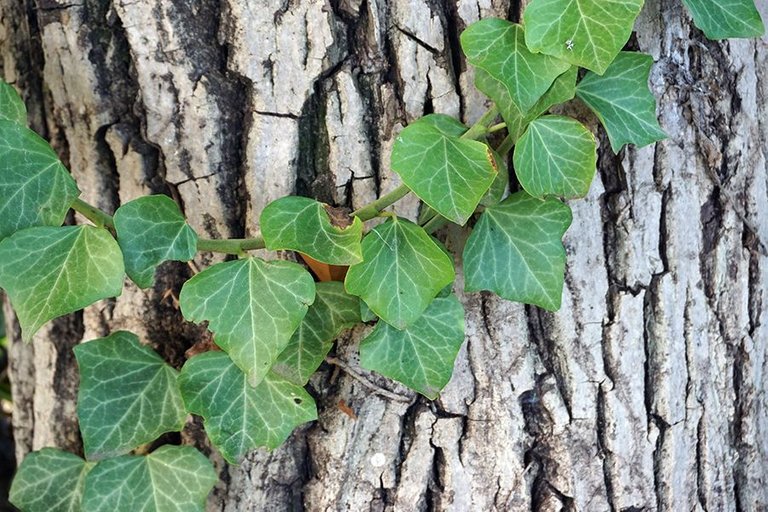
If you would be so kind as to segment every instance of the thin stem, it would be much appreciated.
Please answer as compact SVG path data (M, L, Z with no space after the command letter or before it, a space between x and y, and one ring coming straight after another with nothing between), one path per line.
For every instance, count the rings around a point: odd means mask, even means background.
M411 403L414 398L394 393L378 386L371 382L359 373L353 369L346 363L337 358L329 356L324 360L328 363L339 367L356 380L377 394L395 401L403 403Z
M516 142L510 134L505 138L496 150L500 157L504 158L514 146Z
M424 230L428 233L432 233L436 231L445 225L449 222L446 218L440 215L436 215L430 220L422 226Z
M383 196L363 207L353 212L351 215L357 217L364 222L378 216L379 212L406 196L411 191L406 185L402 184Z
M265 249L264 239L260 234L252 238L242 239L199 239L197 245L198 251L213 252L237 255L241 255L250 250Z
M71 206L71 208L82 215L96 225L96 226L114 228L113 217L96 207L87 203L78 197Z
M506 128L506 123L502 122L489 127L487 130L487 133L491 134L502 130Z
M487 126L499 115L499 109L494 105L485 112L467 131L461 137L462 139L471 140L475 140L487 135L488 131Z

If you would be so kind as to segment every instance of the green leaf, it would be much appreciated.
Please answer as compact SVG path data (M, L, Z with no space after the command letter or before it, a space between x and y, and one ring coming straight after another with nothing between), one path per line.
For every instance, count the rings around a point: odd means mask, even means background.
M418 318L441 289L452 282L455 276L451 259L422 228L406 220L394 217L389 221L374 228L363 240L363 263L350 267L345 280L346 291L362 298L376 315L399 329L403 329Z
M278 356L285 348L315 298L315 284L310 274L302 267L294 263L283 261L266 261L256 258L248 258L235 261L219 263L198 274L185 283L180 294L180 307L185 318L194 322L208 321L210 330L215 334L215 341L248 376L251 385L255 386L262 380Z
M189 411L204 418L206 434L228 462L237 463L251 450L261 446L273 449L283 443L296 426L317 418L316 406L311 396L301 387L283 379L270 372L256 388L249 385L245 376L223 352L207 352L188 360L181 371L180 382L183 396Z
M86 476L94 465L75 455L53 448L44 448L26 455L18 470L11 485L9 499L14 506L25 512L80 512Z
M0 240L24 228L47 225L56 226L61 225L70 206L80 193L77 185L46 141L24 126L14 121L0 120L0 198Z
M566 254L561 240L572 219L571 211L566 205L555 199L540 200L533 198L524 192L519 192L512 195L500 204L486 209L469 238L464 250L465 288L467 292L489 290L506 299L536 305L549 310L558 310L561 304Z
M665 132L660 128L656 116L656 101L648 86L648 80L653 58L649 55L633 52L621 52L602 77L589 71L578 85L576 91L577 96L594 111L606 129L614 152L618 152L624 144L630 143L641 147L666 138Z
M362 236L363 222L357 217L351 218L342 211L306 197L288 196L272 202L264 208L260 218L260 228L265 241L266 248L272 250L292 250L304 253L318 261L334 265L350 265L361 262L362 258L360 245Z
M543 116L533 121L515 146L514 165L519 182L530 195L541 198L548 195L554 195L569 198L583 197L587 194L596 170L596 144L593 134L580 123L572 118L560 116Z
M90 472L86 478L85 490L82 502L82 510L90 512L185 512L204 511L207 496L217 481L217 475L212 465L206 457L194 448L187 446L175 446L165 445L146 456L134 456L126 455L101 461Z
M177 204L169 197L162 195L140 197L123 205L114 213L114 222L118 240L124 256L127 275L141 288L148 288L153 284L156 267L161 263L167 261L190 261L197 252L197 235L187 223Z
M495 80L504 86L507 95L523 113L529 111L548 90L556 78L571 67L569 63L543 54L533 53L526 47L524 30L522 26L497 18L487 18L471 24L461 35L461 46L469 62L476 67L482 69Z
M763 22L753 0L683 0L683 2L691 12L695 25L702 30L709 39L746 38L761 37L765 31Z
M524 22L526 29L525 37L528 48L535 52L540 52L560 58L572 64L589 69L599 74L603 73L630 37L635 20L643 6L643 0L532 0L525 9Z
M5 120L15 122L23 125L27 125L27 111L24 103L15 88L6 82L0 80L0 120Z
M118 245L107 230L90 226L68 226L64 227L36 227L23 230L0 242L0 288L5 289L19 318L24 339L29 341L41 326L50 320L81 309L101 299L121 295L124 276L123 258Z
M273 372L295 384L303 386L324 360L335 340L343 330L350 328L361 322L360 302L358 297L347 294L342 282L316 282L316 298L286 347L280 354L272 368Z
M498 172L497 176L490 188L479 204L486 206L491 206L501 201L508 187L509 181L509 173L504 159L495 151L493 151L494 163Z
M422 200L452 222L463 225L472 214L495 178L497 173L493 165L493 157L490 148L482 142L461 139L453 135L449 135L435 125L442 120L437 121L430 115L419 120L404 129L395 141L391 157L391 168L399 174L405 184Z
M445 298L436 298L429 306L422 316L404 330L398 330L382 321L378 322L372 333L360 343L361 366L393 379L431 399L436 399L451 377L456 356L464 340L464 309L456 297L452 295Z
M86 456L91 460L100 459L126 453L142 444L151 442L166 432L180 431L184 426L186 415L177 380L178 372L163 361L161 357L151 349L141 345L136 334L124 331L118 331L105 338L97 339L75 347L74 351L80 370L80 386L78 396L78 415Z

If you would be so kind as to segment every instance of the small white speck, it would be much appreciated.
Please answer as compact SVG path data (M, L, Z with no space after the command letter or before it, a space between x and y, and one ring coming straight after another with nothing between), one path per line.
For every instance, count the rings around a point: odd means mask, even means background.
M574 42L570 39L566 41L566 46L567 50L572 51L574 47Z
M386 456L382 453L380 452L373 455L370 460L372 466L375 467L380 467L385 465L386 463Z

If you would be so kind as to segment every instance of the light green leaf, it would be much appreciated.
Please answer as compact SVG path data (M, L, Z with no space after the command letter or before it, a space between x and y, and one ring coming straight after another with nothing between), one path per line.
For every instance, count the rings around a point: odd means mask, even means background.
M81 510L91 512L204 512L207 496L217 481L217 475L212 465L204 455L192 447L164 445L147 456L134 456L126 455L101 461L87 475Z
M532 196L542 198L548 195L553 195L569 198L583 197L587 194L596 170L596 144L593 134L580 123L572 118L560 116L543 116L530 123L526 131L515 146L514 159L514 167L520 184Z
M389 221L376 227L363 239L363 263L350 267L345 280L346 291L362 298L376 315L399 329L403 329L418 318L441 289L453 281L454 271L451 259L422 228L406 220L394 217Z
M180 307L185 318L194 322L208 321L210 330L215 334L215 341L248 376L251 385L255 386L262 380L278 356L285 348L315 298L315 285L311 276L302 266L286 261L266 261L256 258L247 258L236 261L219 263L198 274L185 283L180 294Z
M505 162L496 151L493 151L494 163L498 173L496 178L488 191L481 201L482 206L491 206L501 201L508 188L509 180L509 173Z
M148 288L153 284L156 267L161 263L167 261L190 261L197 252L197 234L187 223L177 204L169 197L162 195L140 197L123 205L114 213L114 221L117 238L124 256L127 275L141 288Z
M343 282L316 282L316 298L285 349L281 353L271 369L274 373L295 384L303 386L320 365L333 345L334 341L344 329L350 328L361 322L360 301L357 297L345 293Z
M463 225L468 220L496 177L492 153L487 145L478 141L466 140L444 133L444 127L435 127L438 122L429 115L405 128L396 139L391 156L391 168L399 174L405 184L422 200L452 222Z
M118 331L105 338L97 339L75 347L74 351L80 370L80 386L78 396L78 416L86 457L93 460L124 454L141 445L152 441L166 432L180 431L184 426L186 415L177 380L178 372L163 361L161 357L150 348L141 345L136 334L124 331Z
M571 211L566 205L555 199L540 200L533 198L524 192L517 192L498 205L486 209L469 238L464 250L465 288L467 292L489 290L506 299L536 305L549 310L558 310L561 304L566 254L561 240L572 219Z
M618 152L624 144L630 143L641 147L666 138L665 132L660 128L656 116L656 101L648 86L648 80L653 58L649 55L632 52L621 52L602 77L589 71L578 85L576 91L577 96L593 110L606 129L614 152Z
M44 448L26 456L16 473L11 486L9 500L16 507L24 512L80 512L86 476L94 465L75 455L53 448Z
M535 52L540 52L557 57L575 65L587 68L599 74L603 73L630 37L635 20L643 6L643 0L532 0L525 9L524 22L526 29L525 37L528 48Z
M360 343L360 357L362 366L399 382L433 400L437 398L441 390L448 382L452 374L455 359L464 339L464 308L453 294L445 298L436 298L429 306L422 316L404 330L397 330L383 321L379 321L372 333Z
M251 450L261 446L273 449L279 447L297 426L317 418L316 406L311 396L301 387L282 379L271 372L255 388L249 385L245 376L223 352L207 352L188 360L181 371L180 382L183 396L189 411L203 417L206 433L228 462L237 463Z
M351 217L342 211L306 197L288 196L272 202L264 208L260 218L260 228L268 250L292 250L304 253L318 261L334 265L350 265L361 262L362 258L360 243L362 237L363 223L358 217Z
M118 245L107 230L90 226L68 226L64 227L36 227L23 230L0 242L0 288L4 288L10 298L21 324L23 338L29 341L41 326L50 320L81 309L101 299L121 295L124 276L123 258Z
M746 38L761 37L765 31L763 22L753 0L683 0L683 2L691 12L695 25L702 30L709 39Z
M507 95L515 104L520 111L527 112L534 106L550 87L556 78L571 67L569 63L543 54L533 53L526 47L524 30L522 26L497 18L487 18L471 24L461 35L461 46L469 62L474 66L483 70L495 80L504 86Z
M14 121L0 120L0 211L0 240L24 228L47 225L56 226L61 225L69 208L80 192L75 182L46 141L24 126Z
M416 121L433 127L445 135L451 137L461 137L468 129L468 127L455 118L451 116L443 114L430 114L419 119Z
M368 306L364 301L359 301L360 307L360 313L361 321L367 323L377 319L378 317L372 312Z
M27 125L27 111L23 101L14 87L0 79L0 120L5 120L15 122L23 125Z

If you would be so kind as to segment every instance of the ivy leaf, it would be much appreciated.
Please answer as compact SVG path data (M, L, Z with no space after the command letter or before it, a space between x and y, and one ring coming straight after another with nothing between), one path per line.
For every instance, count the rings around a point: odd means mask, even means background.
M482 206L491 206L501 201L508 187L509 181L509 173L504 159L495 151L493 151L494 161L498 174L488 191L481 201Z
M101 299L121 295L124 276L123 258L118 245L106 229L83 225L60 227L36 227L23 230L0 242L0 287L6 290L18 316L24 340L30 340L37 330L48 321L83 308Z
M766 30L753 0L683 0L683 2L691 12L695 25L702 30L709 39L717 40L731 38L746 38L761 37Z
M286 249L301 252L320 262L335 265L351 265L362 261L360 244L362 236L363 224L358 217L351 218L339 210L306 197L290 196L272 202L264 208L260 218L260 225L267 249L274 250Z
M602 75L630 37L635 20L642 8L643 0L531 0L524 12L525 37L528 48L534 52L540 52L560 58L572 64L589 69Z
M653 58L649 55L633 52L621 52L602 77L589 71L577 86L576 94L598 117L606 129L614 152L618 152L624 144L630 143L641 147L663 139L667 136L658 123L656 116L656 101L648 86L648 80Z
M105 338L97 339L75 347L74 351L80 370L80 387L78 395L78 415L86 456L91 460L105 458L126 453L140 445L150 442L166 432L180 431L184 426L186 415L177 380L178 372L163 361L159 355L148 347L142 346L134 333L118 331Z
M361 297L375 314L398 329L403 329L418 318L441 289L452 282L455 275L451 259L422 228L406 220L393 217L390 221L376 227L362 240L364 262L350 267L345 280L346 290L352 294Z
M422 316L404 330L398 330L382 321L378 322L372 333L360 343L361 366L398 381L432 400L436 399L451 377L456 356L464 340L464 308L454 295L443 298L436 298L429 306Z
M118 242L122 250L128 276L141 288L148 288L153 284L156 267L161 263L167 261L190 261L197 252L197 234L187 223L177 204L169 197L162 195L140 197L119 207L113 216Z
M587 194L596 170L596 144L593 134L580 123L572 118L561 116L543 116L533 121L516 145L513 160L516 173L521 185L530 195L540 198L549 195L554 195L569 198L583 197Z
M506 299L536 305L548 310L558 310L561 304L566 254L561 239L573 219L569 207L555 199L540 200L533 198L523 191L512 195L498 205L486 209L469 238L464 250L465 288L468 292L489 290Z
M461 225L465 224L494 180L497 173L494 167L492 152L486 144L446 134L442 129L435 126L436 121L429 115L419 120L404 129L395 141L391 157L391 168L399 174L405 184L422 200L449 220Z
M44 448L26 456L18 469L10 488L9 501L16 507L25 512L80 512L86 476L94 465L73 454L53 448Z
M143 512L183 512L204 511L207 496L217 481L217 475L210 461L193 447L165 445L146 456L137 456L125 455L100 461L86 477L85 490L82 501L82 510L90 512L113 512L120 511Z
M261 446L273 449L283 443L296 426L317 419L316 406L311 396L301 387L282 379L270 371L257 387L250 386L246 377L223 352L206 352L187 361L182 369L180 380L183 397L189 411L204 418L205 429L208 436L228 462L237 463L251 450Z
M27 125L27 111L24 103L15 88L4 81L0 80L0 120L12 121L23 125Z
M487 18L471 24L461 35L461 46L469 62L476 67L482 69L495 80L504 86L507 95L523 113L529 111L548 90L556 78L571 67L569 63L551 56L532 52L526 47L524 30L522 26L497 18Z
M286 347L280 354L272 368L274 373L295 384L302 386L306 384L311 376L321 364L331 348L334 341L344 329L350 328L361 322L360 302L357 297L347 294L341 281L316 283L316 298Z
M286 261L266 261L256 258L247 258L240 260L216 264L198 274L185 283L180 294L180 307L185 318L194 322L208 321L210 330L215 334L215 341L248 376L251 385L255 386L262 380L280 353L285 347L315 298L315 284L311 276L302 266Z
M47 142L32 131L15 121L0 120L0 195L3 199L0 203L0 240L22 229L35 226L59 226L63 223L66 213L80 192L76 184Z

